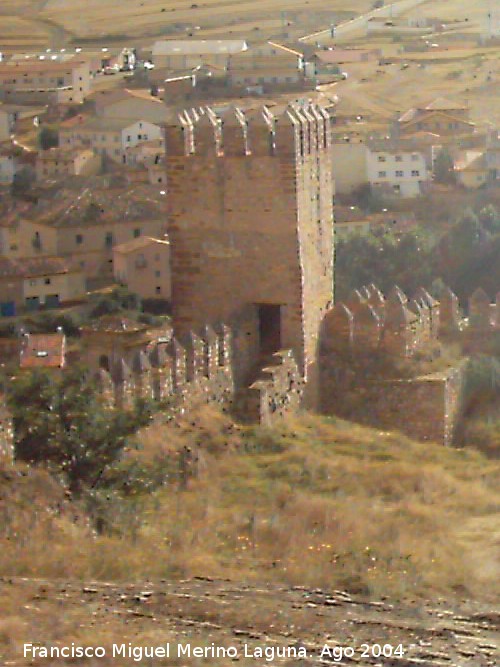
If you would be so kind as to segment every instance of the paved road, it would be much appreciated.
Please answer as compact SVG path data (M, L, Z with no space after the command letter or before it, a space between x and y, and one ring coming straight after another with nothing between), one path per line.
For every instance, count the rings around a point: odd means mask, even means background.
M336 37L343 37L349 34L365 27L369 20L374 17L384 17L397 16L406 11L410 10L428 0L401 0L388 5L371 11L365 14L359 16L351 20L340 24L335 27ZM330 28L301 37L298 41L305 42L314 41L316 39L330 35Z

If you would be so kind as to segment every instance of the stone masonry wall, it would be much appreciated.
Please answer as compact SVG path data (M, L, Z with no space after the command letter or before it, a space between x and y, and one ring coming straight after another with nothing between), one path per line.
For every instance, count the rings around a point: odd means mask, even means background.
M247 376L256 362L254 351L259 349L258 318L247 311L262 304L278 305L280 309L280 347L293 350L303 375L316 362L319 324L333 297L333 228L331 163L329 151L329 126L323 111L312 108L289 108L275 117L266 107L247 118L236 108L218 117L209 109L181 114L179 125L166 127L169 234L171 242L173 319L175 334L181 336L217 321L229 322L238 337L235 368L238 382ZM235 324L242 316L246 312L244 330Z
M102 396L109 404L121 409L130 409L137 398L148 399L158 402L170 402L175 410L186 411L205 403L218 405L225 409L232 408L235 399L233 337L231 330L223 325L216 331L207 326L201 336L192 333L185 337L182 344L175 337L167 343L153 344L147 354L142 351L137 352L130 367L123 358L114 364L110 372L101 368L95 376ZM283 350L273 355L270 363L261 372L257 380L239 396L239 410L235 413L246 421L267 424L299 408L303 392L303 379L291 350Z
M362 395L366 406L366 411L363 419L364 423L380 428L397 429L416 440L436 442L451 446L462 415L463 393L465 366L462 364L443 373L416 378L386 381L358 387L357 392Z
M0 462L12 463L14 454L13 453L13 432L12 419L6 405L4 396L0 395Z
M274 353L272 362L262 370L258 379L248 388L240 391L237 395L237 403L235 407L235 413L245 421L252 421L264 425L270 425L275 421L298 410L301 404L304 388L304 381L291 350L284 350Z

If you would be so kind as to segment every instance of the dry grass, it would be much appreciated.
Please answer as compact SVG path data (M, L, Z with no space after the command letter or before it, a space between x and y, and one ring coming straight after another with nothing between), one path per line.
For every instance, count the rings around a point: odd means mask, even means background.
M279 32L283 21L281 12L304 12L304 3L300 0L234 0L229 3L222 0L206 0L195 3L190 0L129 0L125 4L119 0L86 0L83 12L82 6L68 0L49 0L45 3L34 0L17 3L10 0L4 0L0 12L6 16L30 16L35 25L45 26L48 20L60 29L53 37L60 37L65 32L67 39L90 38L94 40L117 37L122 40L142 45L145 38L169 33L175 24L182 26L198 26L197 36L211 36L226 37L230 35L247 38L260 39ZM325 6L322 0L307 0L307 14L295 27L297 34L325 26ZM371 0L351 0L348 7L351 12L365 12L371 5ZM344 2L333 0L328 7L328 12L343 11L347 8ZM0 23L0 39L3 31ZM313 14L318 11L318 18Z
M180 426L158 426L148 430L146 447L139 457L156 456L165 443L200 445L202 474L181 491L175 483L154 495L117 502L109 499L109 513L114 518L114 532L97 538L81 516L76 523L70 506L61 513L46 510L34 515L19 492L0 539L0 574L123 580L204 575L348 588L354 591L395 596L440 594L446 592L493 593L498 565L492 551L484 567L490 574L484 578L478 559L469 559L468 550L474 553L474 542L457 531L479 516L493 532L498 529L497 501L498 465L475 452L450 450L437 445L421 445L399 436L305 415L273 431L239 429L220 414L208 411Z

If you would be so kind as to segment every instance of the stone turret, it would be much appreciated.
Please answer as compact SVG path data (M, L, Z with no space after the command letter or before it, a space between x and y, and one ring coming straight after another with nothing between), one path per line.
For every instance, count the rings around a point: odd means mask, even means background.
M491 301L488 295L482 288L477 288L469 300L469 319L470 327L477 329L488 329L491 325L491 315L492 317Z
M181 340L192 331L199 332L207 325L215 328L219 321L228 322L236 335L233 351L238 383L245 383L257 359L273 351L291 349L309 387L317 386L316 377L319 331L322 318L333 302L334 269L331 155L328 117L322 108L305 103L289 105L277 114L266 107L247 113L235 106L217 115L212 108L181 113L175 125L166 128L166 155L168 194L168 222L171 245L173 322L175 335ZM314 393L306 390L308 399Z
M460 324L460 311L458 298L449 287L445 287L440 296L440 335L452 335L458 333Z

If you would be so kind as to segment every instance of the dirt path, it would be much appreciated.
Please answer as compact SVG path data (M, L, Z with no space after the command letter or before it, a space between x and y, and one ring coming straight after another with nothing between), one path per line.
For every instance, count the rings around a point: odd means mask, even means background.
M31 661L22 657L21 642L61 646L74 642L79 645L107 646L107 657L95 662L101 666L137 664L132 660L111 658L111 644L127 642L140 646L170 644L173 652L179 644L229 646L237 647L239 665L260 665L269 664L254 657L257 647L274 649L303 648L302 660L277 657L271 663L304 666L322 664L422 667L491 667L498 662L498 648L495 643L500 627L500 613L469 602L454 607L441 600L433 605L422 605L415 602L395 606L384 601L365 600L341 591L328 591L270 586L246 586L232 581L195 579L172 583L117 584L61 582L2 578L0 582L0 600L4 624L15 618L15 641L0 627L0 656L5 664L14 667L28 665L89 665L78 661ZM184 657L181 662L156 660L144 661L143 665L184 664L230 665L234 660L208 660L204 664ZM339 659L325 656L325 644L340 657L340 649L353 648L354 652ZM378 645L389 645L384 658L378 657Z

